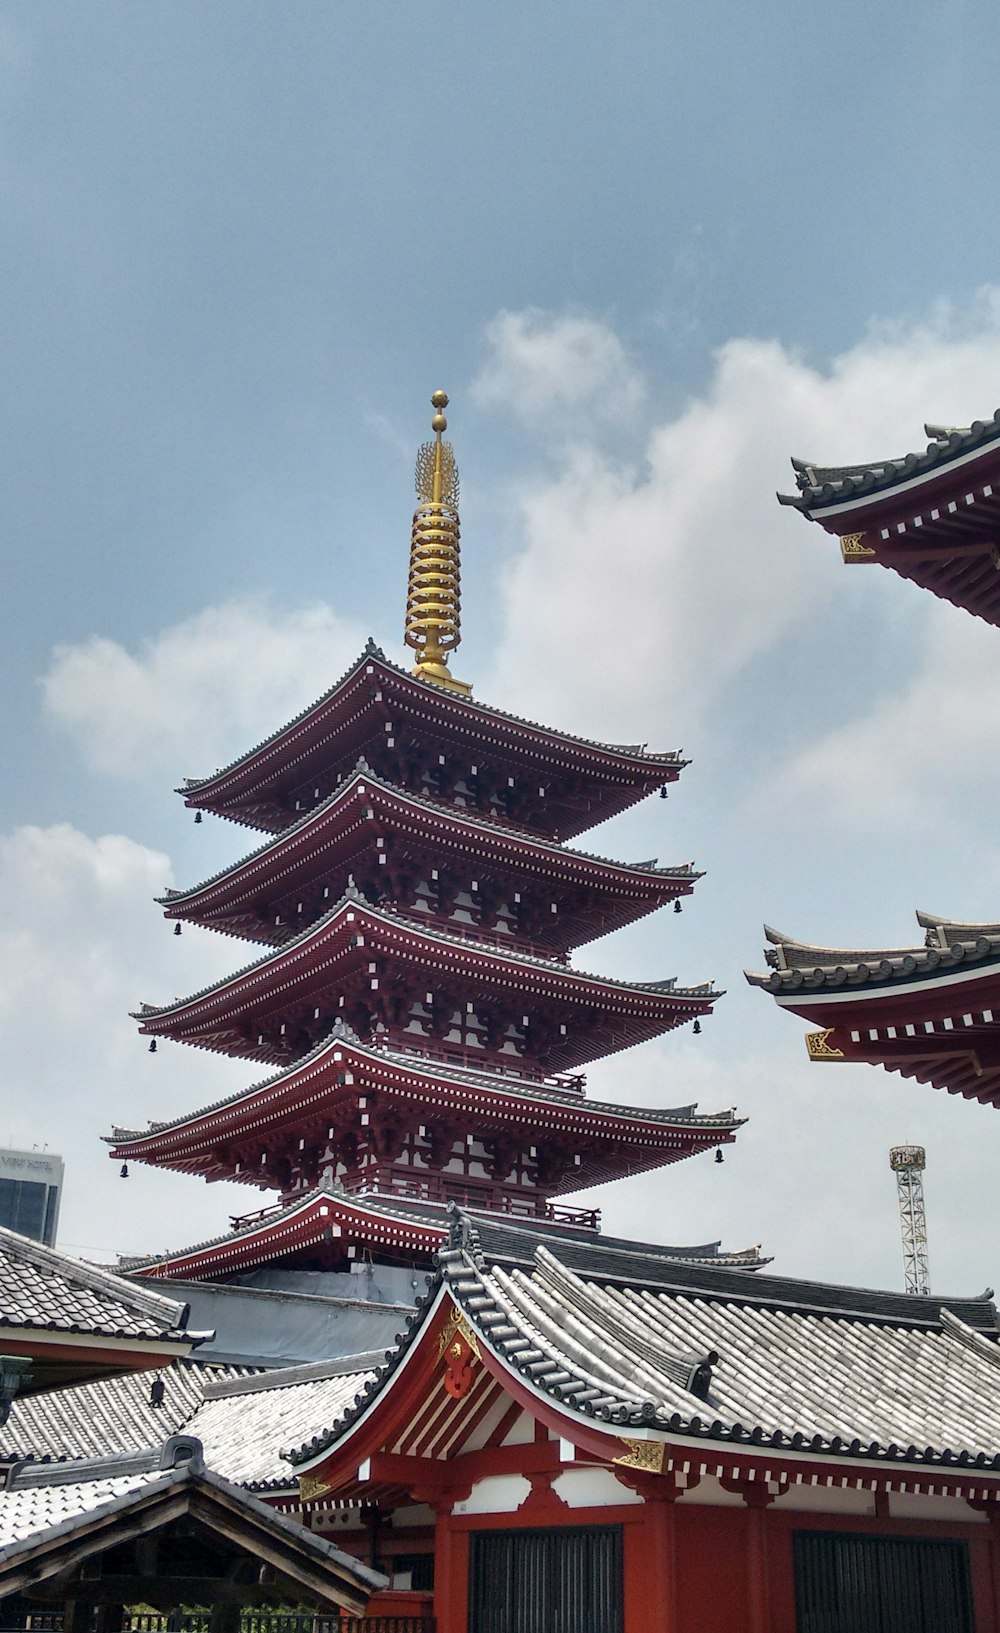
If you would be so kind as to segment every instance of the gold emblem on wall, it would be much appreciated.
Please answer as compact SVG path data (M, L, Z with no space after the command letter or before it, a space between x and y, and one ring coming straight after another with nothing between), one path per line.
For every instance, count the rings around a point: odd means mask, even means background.
M843 1051L831 1047L828 1042L834 1031L834 1027L805 1034L806 1049L811 1061L833 1061L845 1059Z
M640 1440L622 1437L622 1444L629 1449L626 1454L617 1456L612 1460L615 1465L657 1474L662 1473L666 1447L664 1441Z
M304 1503L318 1500L329 1493L333 1488L331 1482L322 1475L303 1474L299 1480L299 1489L300 1501Z
M862 532L840 536L840 543L843 561L850 564L871 561L877 559L875 550L866 546L862 543L866 535Z

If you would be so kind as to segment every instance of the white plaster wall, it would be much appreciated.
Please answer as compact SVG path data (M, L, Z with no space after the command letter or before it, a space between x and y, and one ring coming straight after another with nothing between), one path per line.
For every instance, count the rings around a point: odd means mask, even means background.
M775 1500L774 1509L843 1515L871 1516L875 1514L875 1500L872 1491L856 1488L803 1485L792 1486L789 1491Z
M970 1507L964 1499L956 1497L889 1492L889 1514L894 1518L945 1520L966 1523L970 1522L988 1524L988 1519L985 1514Z
M531 1493L531 1483L522 1475L488 1476L475 1484L468 1499L456 1503L453 1512L457 1515L469 1514L514 1513Z
M623 1485L610 1470L599 1468L570 1468L561 1473L552 1483L552 1488L560 1498L572 1508L639 1504L642 1500L638 1493Z

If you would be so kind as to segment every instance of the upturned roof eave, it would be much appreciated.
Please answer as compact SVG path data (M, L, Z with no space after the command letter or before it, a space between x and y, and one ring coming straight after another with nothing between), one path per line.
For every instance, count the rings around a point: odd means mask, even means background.
M734 1109L698 1115L696 1105L673 1108L646 1108L592 1100L568 1090L561 1094L555 1086L497 1077L485 1069L452 1068L446 1063L368 1046L340 1021L326 1037L296 1063L231 1096L146 1130L117 1130L101 1139L117 1147L112 1156L124 1155L126 1147L162 1142L166 1137L245 1105L248 1112L258 1106L263 1095L300 1077L307 1079L326 1063L339 1064L333 1057L344 1050L370 1064L433 1079L460 1092L484 1093L496 1098L523 1100L534 1106L551 1106L554 1111L606 1116L655 1127L726 1132L742 1126L746 1119L737 1117Z
M950 474L966 468L970 464L1000 452L1000 410L987 422L978 421L966 428L924 427L932 439L923 453L911 453L895 458L833 468L801 459L791 460L800 492L794 495L778 494L779 503L797 508L818 522L832 509L879 506L893 495L947 479Z
M170 908L189 903L228 880L236 881L243 871L270 855L277 857L313 826L322 827L325 820L358 793L360 783L371 783L401 807L407 806L456 828L469 827L478 835L484 835L498 843L507 842L520 851L535 852L553 861L564 858L589 870L595 868L626 877L633 883L694 883L705 875L690 863L664 867L648 864L625 863L576 849L481 815L469 808L450 807L428 797L397 788L367 767L359 767L319 804L233 864L193 886L170 890L155 899L158 905Z
M333 686L283 726L228 765L203 778L187 778L175 791L193 804L192 796L203 794L231 779L241 770L248 770L259 757L274 749L291 733L327 708L367 664L379 664L391 678L412 685L415 695L429 695L450 706L537 736L554 745L561 745L577 754L583 751L654 773L661 768L667 775L677 772L686 765L679 751L649 752L639 745L615 745L564 733L514 715L471 698L459 698L451 689L438 686L424 678L415 676L391 661L373 641L369 641L363 652Z
M349 911L368 915L371 920L456 951L463 951L480 960L502 962L529 975L545 974L563 983L640 996L662 996L706 1005L706 1010L725 993L707 982L691 987L677 987L675 978L658 982L630 982L570 969L550 960L466 938L385 913L369 903L358 891L348 891L320 919L279 947L228 976L172 1004L160 1006L145 1004L137 1011L130 1011L131 1018L142 1022L144 1032L151 1022L176 1016L251 977L280 967L311 941L318 940L340 915Z

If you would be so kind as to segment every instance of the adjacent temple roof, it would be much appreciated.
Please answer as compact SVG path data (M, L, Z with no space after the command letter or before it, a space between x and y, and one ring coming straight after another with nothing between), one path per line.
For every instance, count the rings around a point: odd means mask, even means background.
M186 1566L201 1573L204 1602L214 1602L215 1594L239 1580L242 1602L257 1607L305 1603L324 1609L342 1606L360 1615L372 1593L387 1585L387 1579L206 1467L201 1443L194 1437L172 1436L162 1445L136 1452L60 1465L17 1464L0 1494L0 1594L5 1596L57 1578L67 1598L90 1605L100 1597L101 1579L88 1562L112 1549L128 1547L137 1536L165 1532L174 1546L160 1548L152 1565L145 1563L146 1599L157 1607L176 1603L177 1581ZM176 1553L176 1545L190 1525L197 1524L200 1547L195 1556ZM249 1577L236 1566L245 1557L266 1560L270 1569Z
M823 1030L807 1036L810 1057L819 1061L865 1060L961 1096L1000 1106L1000 922L965 923L918 912L917 921L926 931L922 947L857 951L810 946L767 927L769 973L747 973L747 981L770 991L780 1006L818 1024Z
M427 1263L447 1240L449 1215L446 1205L372 1194L351 1196L339 1187L323 1187L284 1206L265 1211L224 1236L154 1258L130 1261L129 1272L151 1278L178 1279L236 1275L274 1258L276 1248L285 1260L303 1248L319 1250L327 1237L357 1241L375 1251L390 1251L403 1263ZM539 1243L556 1244L569 1263L599 1263L609 1278L675 1276L678 1263L752 1271L769 1262L756 1247L732 1253L721 1249L719 1243L672 1247L609 1237L561 1223L510 1216L470 1214L491 1251L507 1264L530 1263Z
M139 1368L186 1354L207 1335L186 1331L187 1307L148 1289L139 1287L96 1267L82 1264L53 1249L0 1227L0 1347L5 1353L31 1358L31 1373L21 1386L22 1393L52 1387L55 1383Z
M841 467L823 466L799 459L792 460L799 492L795 495L778 495L780 503L793 506L839 538L846 563L876 562L993 624L1000 624L1000 583L998 537L1000 526L1000 411L991 420L960 428L926 425L930 441L924 452Z
M166 1368L57 1390L14 1403L7 1424L0 1431L0 1460L62 1463L78 1459L124 1458L141 1452L165 1435L195 1435L202 1444L207 1462L222 1477L255 1492L298 1494L294 1475L280 1454L283 1447L310 1437L345 1410L385 1358L383 1352L269 1371L177 1361Z
M780 1471L783 1454L807 1452L816 1459L910 1466L910 1475L945 1472L949 1486L961 1471L1000 1471L1000 1354L997 1315L990 1296L952 1301L678 1266L670 1279L614 1280L594 1261L571 1268L561 1247L538 1246L531 1266L508 1268L493 1257L472 1219L458 1215L436 1285L411 1323L403 1344L342 1418L288 1455L307 1473L310 1491L356 1485L360 1460L384 1440L389 1422L400 1450L406 1447L403 1419L392 1420L395 1382L405 1371L410 1411L420 1353L429 1369L447 1364L434 1337L457 1329L472 1357L473 1382L459 1409L467 1421L476 1417L477 1389L492 1379L533 1399L532 1410L570 1443L594 1451L603 1435L609 1461L628 1464L633 1433L652 1443L637 1468L715 1467L724 1446L728 1468L740 1448ZM810 1478L809 1467L790 1458L780 1478ZM380 1479L377 1455L371 1457L371 1480Z

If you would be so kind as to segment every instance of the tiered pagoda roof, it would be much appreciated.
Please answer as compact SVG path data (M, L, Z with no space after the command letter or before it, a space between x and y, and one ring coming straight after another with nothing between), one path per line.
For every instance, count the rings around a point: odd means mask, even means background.
M926 425L927 449L890 460L875 460L842 467L823 466L793 458L798 494L777 496L782 504L794 506L839 539L845 563L878 563L996 626L1000 621L1000 411L992 419L963 428Z
M451 790L460 781L469 789L458 797L483 809L497 808L534 832L561 839L572 838L676 780L687 763L677 751L649 752L646 745L612 745L560 733L453 692L395 666L371 640L362 655L324 696L261 744L212 776L188 779L178 790L190 808L212 812L251 827L278 832L325 799L362 756L379 775L404 787L419 787L426 777Z
M205 1281L243 1275L276 1261L288 1267L335 1270L373 1255L389 1262L430 1269L449 1236L450 1205L376 1194L350 1194L341 1187L321 1187L291 1202L235 1219L233 1230L226 1235L153 1257L132 1257L121 1266L131 1275L181 1282ZM719 1242L677 1246L653 1244L598 1234L582 1211L552 1210L556 1217L541 1219L469 1208L486 1249L495 1260L509 1267L532 1265L538 1246L550 1246L569 1265L599 1266L607 1280L625 1284L638 1277L654 1281L673 1278L680 1265L756 1273L770 1262L756 1246L736 1251L723 1249Z
M666 1109L648 1109L590 1100L576 1080L530 1081L365 1044L341 1022L301 1060L246 1091L170 1122L155 1122L145 1131L115 1128L111 1156L116 1160L148 1162L214 1180L228 1178L260 1186L263 1171L279 1151L296 1170L311 1163L314 1179L329 1141L363 1125L366 1113L372 1127L406 1118L417 1100L428 1146L437 1132L445 1129L451 1141L473 1137L495 1143L519 1128L528 1143L569 1142L577 1159L552 1194L575 1190L654 1167L730 1142L742 1121L731 1110L700 1116L695 1106Z
M731 1111L700 1118L692 1106L665 1112L586 1101L578 1067L688 1023L697 1031L719 995L709 983L629 982L571 969L573 950L691 892L699 875L691 865L628 864L565 848L564 841L675 781L684 763L678 753L650 754L644 745L609 745L550 730L475 702L447 666L459 636L457 477L437 393L433 442L420 455L405 637L418 659L408 675L372 644L319 702L232 765L183 788L187 805L263 830L271 836L258 850L199 885L161 897L166 916L264 944L263 957L195 994L136 1012L144 1036L179 1041L276 1067L276 1075L219 1105L113 1137L113 1156L278 1191L288 1205L321 1187L549 1217L553 1198L730 1142L740 1122Z
M416 894L417 884L447 873L454 895L467 894L470 904L463 917L484 935L534 950L563 953L620 927L690 892L700 875L690 863L661 869L654 860L627 864L572 850L550 839L529 835L509 821L396 787L375 775L362 759L330 795L250 855L189 890L169 890L160 900L167 918L188 921L248 939L281 945L354 883L373 901L389 898L404 911L427 917L430 903ZM516 898L517 918L498 925L497 907ZM534 902L524 935L516 928L532 896L545 899Z
M372 907L357 891L351 890L320 919L273 953L192 996L164 1006L144 1005L134 1014L144 1035L169 1038L245 1058L275 1063L307 1052L337 1017L337 1005L357 1031L382 1026L391 1038L404 1016L401 997L436 986L425 1007L444 1001L442 1049L467 1064L471 1023L461 1041L448 1047L458 1002L468 1014L490 1005L504 1022L504 1044L488 1043L482 1054L512 1052L499 1063L517 1068L522 1059L508 1039L517 1015L530 1008L517 1031L529 1071L566 1071L708 1014L720 994L708 982L681 988L673 978L647 983L634 983L572 971L561 963L481 943L479 939L415 922L383 907ZM422 1037L407 1030L398 1033L420 1052Z
M747 973L748 981L773 993L776 1003L822 1028L806 1036L812 1061L866 1061L960 1096L1000 1107L1000 923L963 923L920 912L916 917L926 933L923 946L862 951L810 946L767 927L769 973Z

